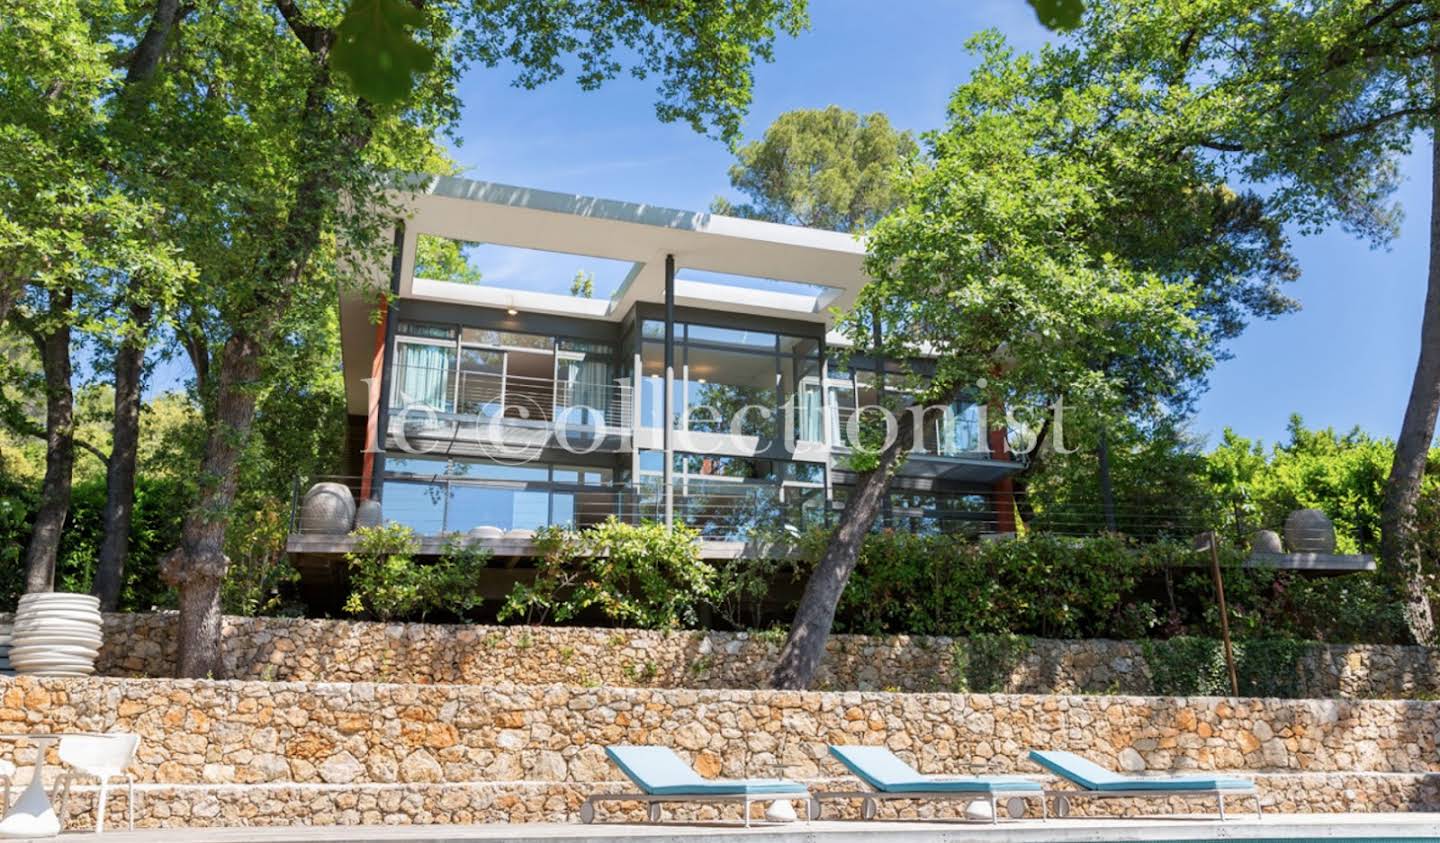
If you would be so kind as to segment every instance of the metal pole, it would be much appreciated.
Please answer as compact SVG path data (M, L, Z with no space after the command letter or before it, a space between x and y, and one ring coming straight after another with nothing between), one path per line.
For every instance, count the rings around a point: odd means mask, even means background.
M675 260L673 254L667 254L665 264L665 310L663 423L662 427L664 458L663 472L664 500L664 523L668 528L673 522L673 476L674 448L672 428L673 422L674 315Z
M1228 613L1221 570L1218 557L1218 531L1211 531L1209 539L1213 578L1218 600L1222 637L1229 678L1233 696L1239 697L1238 680L1228 623Z

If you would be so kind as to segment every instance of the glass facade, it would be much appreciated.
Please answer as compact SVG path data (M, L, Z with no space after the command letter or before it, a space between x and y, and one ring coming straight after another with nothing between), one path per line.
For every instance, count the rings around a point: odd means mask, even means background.
M413 450L396 446L386 458L382 490L385 515L427 536L491 526L503 531L596 523L608 517L664 519L663 452L637 449L655 447L663 420L664 323L642 319L625 323L620 343L407 320L397 323L390 384L391 435L429 437ZM904 376L897 366L887 366L883 397L874 370L853 357L850 368L827 371L821 338L677 321L672 423L677 430L698 434L738 434L751 440L732 447L701 436L681 440L677 451L672 465L674 517L711 539L748 540L758 532L798 532L834 519L849 490L828 487L827 469L822 451L792 451L775 460L780 443L849 445L852 418L858 409L898 395ZM885 525L919 532L988 530L995 521L981 494L897 491L887 500ZM964 400L924 413L917 443L922 453L943 456L984 456L980 408ZM570 437L583 450L600 424L623 432L637 419L653 438L613 447L607 469L566 464L551 425L592 430ZM514 465L492 460L509 452L459 447L475 422L504 421L507 436L537 436L530 462ZM638 395L629 387L631 374L639 374ZM600 456L567 458L592 463Z
M674 486L673 502L675 519L697 528L705 538L738 541L752 539L757 530L799 532L824 522L824 465L820 463L759 459L680 452L676 453L672 479ZM664 517L663 475L664 453L657 451L642 451L639 458L640 473L637 485L639 515L657 520Z
M628 389L617 379L613 344L542 335L402 321L396 337L390 403L392 410L428 408L435 412L484 419L500 416L511 422L562 422L571 427L597 427L602 420L613 427L627 424Z
M797 442L823 442L820 382L821 364L819 339L701 324L676 322L675 326L675 375L672 414L673 429L706 433L731 433L778 442L791 430ZM655 429L663 425L664 323L647 319L642 326L641 352L644 380L641 389L641 424Z
M547 525L583 525L596 523L616 511L618 497L608 469L535 463L512 465L479 460L447 460L408 457L387 459L383 503L386 520L408 525L422 536L465 531L478 527L534 530Z

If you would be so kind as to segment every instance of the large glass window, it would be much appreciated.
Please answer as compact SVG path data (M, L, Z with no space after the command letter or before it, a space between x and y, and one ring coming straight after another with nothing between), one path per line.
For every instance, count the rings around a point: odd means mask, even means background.
M682 373L684 412L688 431L728 433L734 429L745 436L772 437L776 428L777 405L776 360L774 354L761 354L691 345L685 349Z
M557 351L555 405L557 415L563 414L566 425L597 426L601 424L620 425L625 423L622 414L623 403L618 386L612 379L614 375L614 348L606 344L561 339Z
M823 442L820 339L694 323L675 323L674 428L707 433L730 433L736 420L740 434L774 442L791 429L798 441ZM646 319L641 325L643 370L641 418L643 426L658 427L663 422L664 322Z
M418 340L403 338L397 340L396 347L393 407L420 405L432 408L439 412L453 411L456 376L455 363L456 351L453 345L438 343L432 340Z
M625 390L614 382L614 346L606 343L467 327L462 329L423 323L401 322L396 345L392 407L400 408L410 404L425 404L440 412L487 418L498 416L535 422L551 422L563 413L570 426L596 426L602 418L611 425L627 424Z
M822 521L824 513L824 464L690 453L676 453L673 480L674 519L698 529L705 538L742 541L751 538L757 529L797 532ZM658 519L664 514L663 475L664 454L648 450L640 455L639 508L642 516Z
M503 352L467 347L462 347L459 359L459 386L458 413L490 417L500 414L505 404L504 383L505 357Z
M408 525L422 536L467 531L476 527L534 530L547 525L589 525L618 512L618 498L608 469L540 464L511 465L481 461L428 459L409 457L387 460L383 502L387 520Z

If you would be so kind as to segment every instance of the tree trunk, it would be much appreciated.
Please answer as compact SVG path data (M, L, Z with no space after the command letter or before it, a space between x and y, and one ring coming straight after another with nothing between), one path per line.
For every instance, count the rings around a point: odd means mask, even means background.
M297 186L285 225L275 235L257 274L251 307L246 312L225 314L233 328L221 352L218 370L207 373L214 379L213 412L202 467L202 493L183 523L179 545L165 557L162 568L165 579L180 590L178 677L219 676L221 669L220 590L229 564L224 552L226 524L238 485L236 468L253 424L262 350L289 307L341 188L340 169L351 165L370 140L373 123L368 106L361 102L360 110L367 117L357 129L337 139L343 146L316 154L299 163L310 170ZM299 130L302 137L325 136L325 123L333 117L327 101L332 81L325 64L330 31L301 28L295 32L313 53L319 69L309 84Z
M147 305L132 303L130 307L130 330L117 351L114 364L114 403L113 442L107 468L107 497L104 515L104 528L93 592L99 598L102 611L116 611L119 603L133 511L141 402L143 366L146 343L145 336L151 317L151 308Z
M224 553L226 519L235 496L238 480L236 468L253 424L255 401L254 385L259 376L261 345L246 333L237 330L222 349L219 367L214 421L209 430L202 464L200 496L183 521L179 545L162 560L162 576L180 591L177 676L221 678L220 635L220 589L229 563Z
M843 590L857 562L865 538L885 506L892 476L903 455L913 447L915 426L906 412L900 417L895 441L880 454L876 467L860 474L835 531L815 569L809 576L788 635L770 679L770 687L779 690L803 690L810 686L819 667ZM958 386L936 404L952 402L959 391ZM916 405L917 412L924 407Z
M73 301L73 291L67 288L61 292L51 292L45 331L35 337L42 360L46 389L46 465L40 501L26 553L26 592L53 591L60 536L69 510L75 452L70 350L71 331L68 311Z
M1098 461L1099 488L1101 497L1102 511L1107 531L1113 533L1118 532L1108 440L1107 430L1102 426L1098 435L1097 451Z
M1420 351L1387 485L1381 515L1381 556L1391 575L1400 581L1405 597L1405 614L1411 633L1419 644L1435 644L1436 630L1420 553L1414 538L1416 507L1440 408L1440 126L1432 143L1432 201L1427 289L1422 319Z
M1049 436L1052 424L1052 417L1046 416L1036 436L1035 443L1029 454L1029 458L1024 470L1016 474L1013 480L1012 495L1020 524L1032 524L1035 518L1035 511L1029 488L1030 478L1037 476L1042 472L1045 447Z

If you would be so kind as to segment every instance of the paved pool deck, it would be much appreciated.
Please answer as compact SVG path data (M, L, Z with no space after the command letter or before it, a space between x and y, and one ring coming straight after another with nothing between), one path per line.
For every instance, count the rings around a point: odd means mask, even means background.
M1440 813L1340 814L1269 815L1262 820L1235 818L1222 822L1188 816L1123 819L1108 818L1012 821L995 825L958 821L870 822L856 821L755 825L748 829L732 824L494 824L479 826L366 826L226 828L108 830L99 840L108 843L340 843L373 843L497 841L512 843L597 843L624 840L659 843L674 840L714 843L858 843L865 840L886 843L954 843L965 840L992 843L1095 843L1113 841L1320 840L1440 840ZM83 830L48 839L61 841L98 840Z

